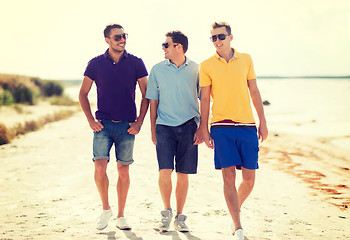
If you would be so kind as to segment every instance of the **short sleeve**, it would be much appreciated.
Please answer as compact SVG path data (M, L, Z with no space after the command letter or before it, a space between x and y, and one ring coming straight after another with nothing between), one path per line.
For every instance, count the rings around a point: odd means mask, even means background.
M142 59L140 57L137 62L136 71L137 80L138 79L149 75L148 74L148 73L144 63Z
M208 70L204 61L203 64L202 62L200 66L199 77L199 83L200 87L204 87L212 85L212 80L210 76L209 75Z
M252 59L250 55L248 55L249 65L248 73L247 78L247 80L251 80L256 79L256 75Z
M148 81L146 94L146 98L148 99L155 100L159 100L159 89L158 85L154 71L154 68L152 68Z
M85 76L89 77L91 80L95 81L96 77L94 62L95 62L93 58L92 60L89 61L85 70L84 75Z

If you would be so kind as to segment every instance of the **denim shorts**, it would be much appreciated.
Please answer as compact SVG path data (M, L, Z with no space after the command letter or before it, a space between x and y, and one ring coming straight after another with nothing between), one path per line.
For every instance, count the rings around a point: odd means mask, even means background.
M156 138L157 142L156 147L159 170L166 169L174 169L174 162L176 172L187 174L193 174L197 173L198 157L198 146L194 144L193 138L195 133L197 129L197 125L193 118L183 124L175 127L171 126L162 125L156 124Z
M93 161L99 159L103 159L110 160L110 151L113 144L114 144L115 148L116 161L120 163L125 165L129 165L134 162L133 157L133 149L134 145L135 135L130 134L126 131L130 126L128 121L114 122L110 120L101 120L101 122L104 127L101 132L94 132L93 143Z
M211 136L214 142L214 161L216 169L227 168L227 167L236 166L237 169L241 169L241 167L248 169L258 169L258 156L259 146L256 127L252 127L248 128L244 127L224 128L215 128L211 127Z

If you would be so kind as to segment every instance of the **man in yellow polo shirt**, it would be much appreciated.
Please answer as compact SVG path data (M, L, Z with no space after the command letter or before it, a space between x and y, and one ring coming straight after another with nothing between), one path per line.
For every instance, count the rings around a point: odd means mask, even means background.
M221 22L212 24L211 39L216 49L216 54L208 59L201 63L200 74L201 98L201 120L200 125L195 136L195 144L199 144L205 142L207 146L214 149L214 160L216 169L221 169L224 183L224 193L227 205L234 224L234 235L235 239L244 239L244 235L240 219L240 209L243 203L252 191L255 180L255 170L258 169L258 162L259 140L263 141L267 138L268 132L261 98L259 90L257 86L255 72L252 60L249 54L240 53L231 47L231 42L233 38L230 27L227 23ZM235 182L236 176L236 168L242 170L242 181L237 191ZM259 119L259 125L257 130L251 107L250 98L252 101ZM208 123L210 107L210 94L213 100L212 108L211 131L208 130Z

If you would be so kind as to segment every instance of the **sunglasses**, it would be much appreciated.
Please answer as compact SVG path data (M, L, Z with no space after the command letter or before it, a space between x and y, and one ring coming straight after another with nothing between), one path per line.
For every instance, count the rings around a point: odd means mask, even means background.
M122 33L124 34L116 35L113 37L115 41L120 41L122 37L123 38L126 40L128 38L128 34L126 33Z
M227 35L228 36L230 35L226 34L228 35L224 34L218 34L216 35L212 35L210 38L212 42L216 42L218 38L220 40L225 40Z
M162 43L162 47L166 48L166 49L171 45L177 46L179 44L177 43L172 43L164 42L166 43Z

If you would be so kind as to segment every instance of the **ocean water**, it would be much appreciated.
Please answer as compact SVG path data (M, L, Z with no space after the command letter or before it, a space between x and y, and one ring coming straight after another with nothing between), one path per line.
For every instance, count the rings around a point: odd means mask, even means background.
M328 137L333 138L333 142L339 146L350 150L350 79L334 78L262 78L258 80L258 84L263 100L269 101L270 105L264 107L269 130L278 132L291 133L301 135L324 137ZM79 86L74 86L65 89L65 93L69 95L78 102L78 96ZM93 103L96 97L96 90L93 86L89 95Z
M269 101L270 105L264 107L269 129L273 131L313 136L328 137L334 138L334 141L337 145L350 150L350 78L280 78L269 79L263 78L258 80L258 84L263 100Z

